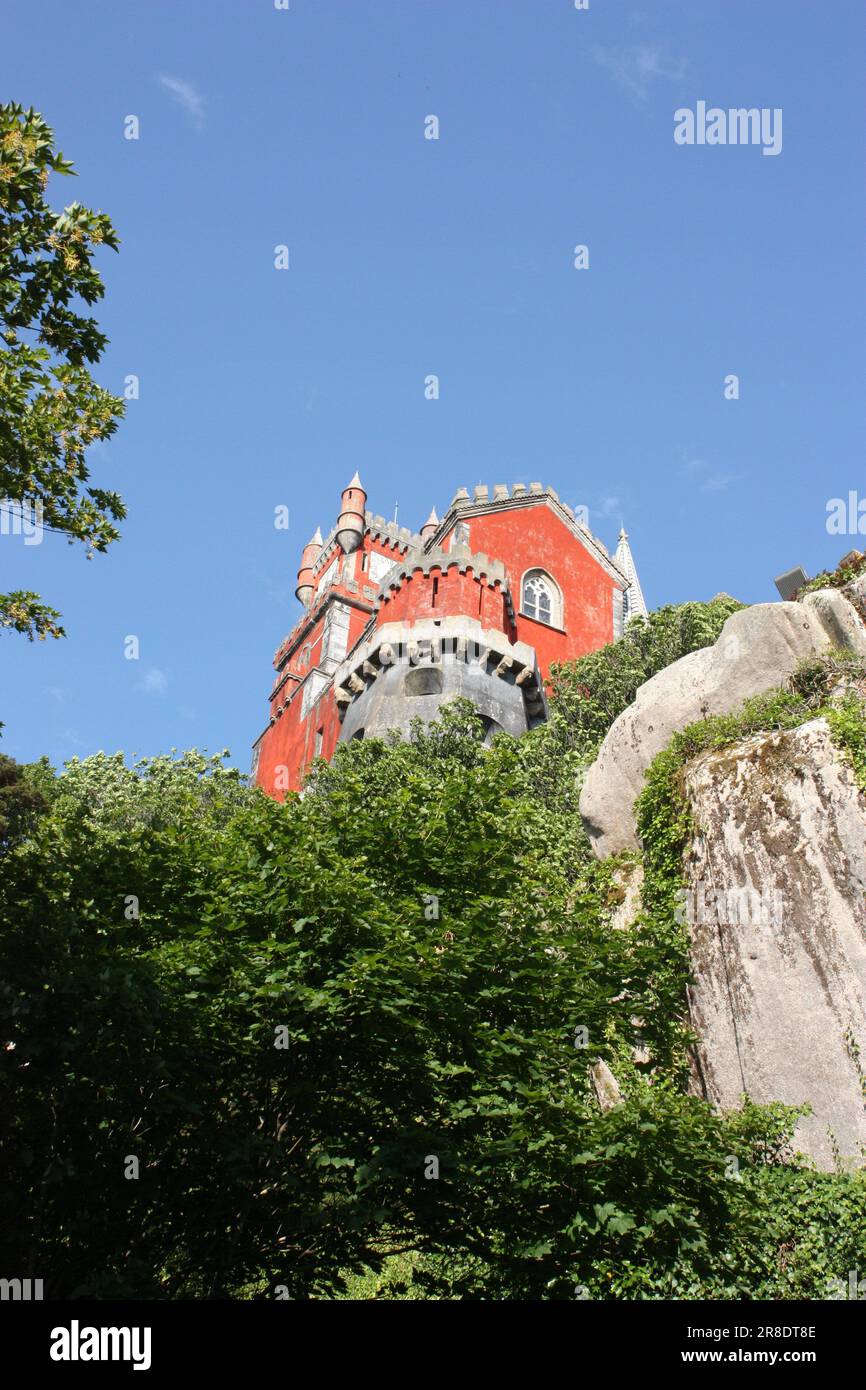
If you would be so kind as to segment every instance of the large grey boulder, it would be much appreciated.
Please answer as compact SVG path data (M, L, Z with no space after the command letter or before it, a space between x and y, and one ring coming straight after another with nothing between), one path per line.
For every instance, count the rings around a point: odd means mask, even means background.
M693 978L689 999L692 1025L699 1037L695 1089L720 1108L738 1107L744 1092L757 1102L810 1103L815 1114L799 1123L795 1142L822 1168L832 1168L836 1158L862 1163L866 1136L866 798L858 791L852 769L833 745L825 719L816 719L793 730L759 734L730 747L701 755L685 768L684 790L697 830L686 855Z
M742 609L728 618L715 645L695 651L661 671L639 688L635 702L614 721L585 779L579 808L595 852L599 858L638 846L633 807L642 789L647 767L677 731L710 715L735 712L746 699L784 685L802 659L835 648L845 648L866 655L866 623L838 589L826 589L807 596L803 601L761 604Z

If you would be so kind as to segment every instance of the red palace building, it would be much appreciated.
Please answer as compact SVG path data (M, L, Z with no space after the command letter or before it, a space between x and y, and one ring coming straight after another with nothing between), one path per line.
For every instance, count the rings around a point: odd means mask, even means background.
M276 799L300 788L315 757L330 759L338 742L397 730L407 734L413 717L431 720L446 701L462 695L474 701L490 736L501 729L516 735L546 719L545 682L552 662L577 658L615 640L630 617L647 612L625 531L613 556L554 491L539 484L486 487L458 491L440 522L434 510L417 535L366 511L366 494L357 473L343 493L337 524L324 541L318 531L303 549L296 593L305 611L275 654L268 724L254 745L253 778Z

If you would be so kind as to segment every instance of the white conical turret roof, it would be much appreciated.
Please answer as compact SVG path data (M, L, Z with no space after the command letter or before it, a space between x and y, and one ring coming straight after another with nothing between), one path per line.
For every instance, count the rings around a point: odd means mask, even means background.
M624 623L637 616L647 617L647 609L630 546L627 532L621 527L614 559L617 566L623 573L629 582L629 586L623 594L623 617Z

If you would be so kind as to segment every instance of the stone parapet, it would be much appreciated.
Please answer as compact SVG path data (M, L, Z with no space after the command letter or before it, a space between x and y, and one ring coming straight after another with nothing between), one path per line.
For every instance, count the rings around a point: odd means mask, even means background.
M525 642L510 643L501 631L485 629L476 620L456 615L439 620L421 619L411 623L386 623L371 632L334 674L334 696L343 721L341 741L361 735L382 735L392 728L407 734L412 718L434 719L441 705L461 695L473 701L490 733L502 730L517 735L546 719L546 703L535 651Z
M528 488L523 484L515 484L510 489L504 484L495 484L491 493L487 485L480 484L475 487L471 496L466 488L458 489L436 530L425 543L431 549L437 546L449 533L455 520L481 515L488 511L501 511L524 508L528 505L549 505L622 589L628 588L628 581L602 541L594 535L569 504L563 502L556 490L533 481Z

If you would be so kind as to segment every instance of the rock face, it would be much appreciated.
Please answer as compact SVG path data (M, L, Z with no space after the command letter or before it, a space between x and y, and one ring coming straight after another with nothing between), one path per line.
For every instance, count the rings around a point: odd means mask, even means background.
M756 1102L810 1103L815 1114L799 1122L795 1141L822 1169L834 1166L834 1151L849 1161L862 1162L866 1135L866 800L858 789L852 771L832 744L826 721L818 718L794 730L757 735L725 749L702 755L685 769L685 792L698 830L687 853L689 915L695 983L690 992L691 1023L700 1037L694 1088L720 1108L735 1107L745 1092Z
M610 925L612 930L627 929L633 922L641 907L642 892L644 880L644 870L641 861L630 862L617 864L614 874L614 883L618 892L622 895L611 914Z
M657 674L639 688L635 702L614 721L584 782L579 808L596 855L600 858L638 846L633 809L649 765L677 731L708 716L735 712L746 699L783 685L802 659L838 647L866 654L866 624L855 606L837 589L827 589L809 595L801 601L755 605L735 613L727 620L715 645L689 654Z

